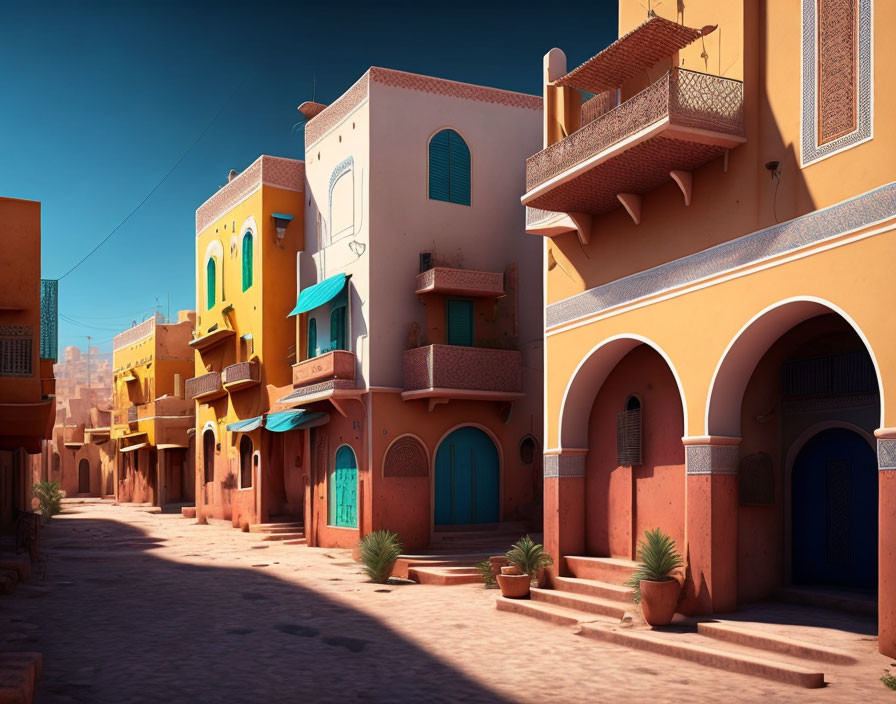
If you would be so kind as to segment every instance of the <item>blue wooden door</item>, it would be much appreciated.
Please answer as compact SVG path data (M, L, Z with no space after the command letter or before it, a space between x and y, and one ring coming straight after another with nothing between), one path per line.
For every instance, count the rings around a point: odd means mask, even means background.
M792 483L792 532L793 584L825 585L875 589L877 585L878 505L878 476L875 452L864 438L851 430L837 428L824 431L813 437L801 450L793 466Z
M478 428L468 426L458 429L445 438L437 451L435 471L435 498L434 521L436 525L460 525L499 522L499 465L497 449L488 435Z
M473 330L474 306L472 301L449 299L446 303L446 340L448 345L467 346L473 346L474 338Z
M334 471L329 489L329 524L344 527L357 527L357 465L354 453L349 446L341 446L336 454Z

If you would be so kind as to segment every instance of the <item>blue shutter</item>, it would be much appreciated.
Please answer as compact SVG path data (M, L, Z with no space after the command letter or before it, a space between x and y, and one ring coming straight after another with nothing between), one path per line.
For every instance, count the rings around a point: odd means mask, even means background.
M316 318L309 318L308 323L307 355L308 360L315 357L317 353L317 341Z
M207 265L207 277L206 281L207 295L207 309L211 310L214 307L216 299L216 266L214 258L209 258Z
M450 157L449 159L450 130L443 130L432 137L429 146L429 199L450 202L449 177Z
M449 299L446 303L447 321L447 345L473 346L473 319L474 307L472 301L454 300Z
M243 237L242 246L242 290L245 291L253 285L253 237L251 232L247 232Z
M449 142L449 202L469 206L471 202L471 161L469 148L461 136L452 130L448 132Z
M342 350L346 349L346 307L331 308L330 325L330 350Z

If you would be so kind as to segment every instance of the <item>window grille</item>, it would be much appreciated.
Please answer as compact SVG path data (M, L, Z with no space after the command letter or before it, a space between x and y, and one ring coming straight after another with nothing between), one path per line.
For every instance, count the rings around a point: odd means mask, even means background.
M617 462L619 466L635 466L642 464L642 446L641 405L639 400L631 395L626 402L626 409L617 415Z
M33 341L31 326L25 326L5 325L0 327L0 376L7 377L33 377L32 347Z

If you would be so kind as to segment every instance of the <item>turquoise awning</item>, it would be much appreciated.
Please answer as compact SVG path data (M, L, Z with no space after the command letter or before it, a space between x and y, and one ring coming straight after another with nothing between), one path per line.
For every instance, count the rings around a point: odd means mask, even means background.
M326 424L329 420L329 414L320 412L313 412L301 409L294 409L270 414L266 417L265 428L272 432L286 432L297 429Z
M249 432L262 427L264 419L263 416L253 418L235 422L227 425L226 428L228 431L241 432Z
M328 278L301 291L295 307L287 317L307 312L327 303L337 296L342 290L345 284L346 276L343 272Z

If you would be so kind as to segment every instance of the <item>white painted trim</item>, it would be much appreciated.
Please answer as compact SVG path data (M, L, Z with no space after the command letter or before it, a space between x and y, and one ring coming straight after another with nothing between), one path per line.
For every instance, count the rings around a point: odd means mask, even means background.
M584 316L545 331L546 337L569 331L601 320L717 285L739 278L779 266L823 252L886 233L896 229L896 222L883 227L850 237L845 237L823 245L810 244L796 250L793 255L778 255L764 259L756 260L757 264L750 264L740 268L714 274L696 282L648 295L617 307L608 309L600 313ZM842 234L846 235L857 230L853 230Z
M361 108L369 102L370 98L370 87L372 83L368 78L368 86L367 95L340 120L333 125L324 132L315 140L306 145L305 149L306 157L306 164L309 160L308 153L330 134L341 126ZM334 105L355 86L354 82L344 93L330 105ZM313 157L309 161L313 161Z
M688 424L688 410L686 397L681 378L669 355L654 341L644 336L633 333L621 333L605 339L590 349L581 359L571 375L564 391L558 418L557 437L560 453L567 449L563 447L563 424L568 398L571 390L581 369L592 356L608 344L620 340L632 340L649 346L664 359L675 380L678 389L683 411L683 435L687 436ZM594 389L595 398L600 389Z
M784 299L763 309L752 317L738 332L727 345L715 368L707 394L704 411L704 434L712 435L709 425L710 419L711 402L718 376L731 350L744 333L760 319L773 310L793 303L813 303L827 308L832 312L837 314L849 324L860 338L873 363L878 383L880 402L880 418L879 427L883 427L885 406L884 391L880 366L867 337L852 317L837 305L823 298L812 296L800 296ZM767 350L761 351L755 361L753 368L757 365Z
M217 427L217 423L213 421L207 421L202 427L201 431L199 432L200 440L204 433L211 428L217 444L219 440Z

